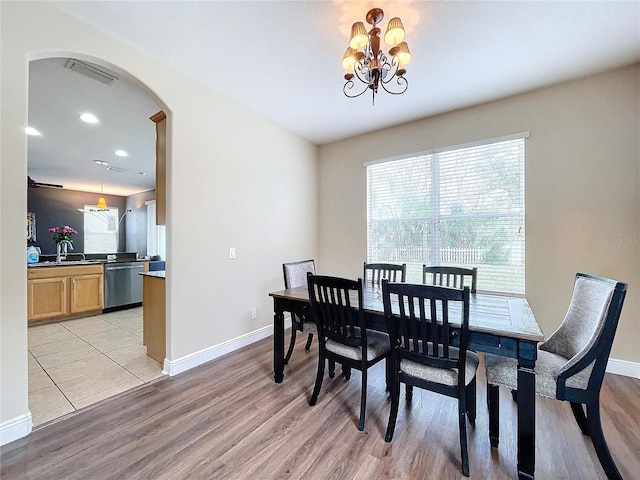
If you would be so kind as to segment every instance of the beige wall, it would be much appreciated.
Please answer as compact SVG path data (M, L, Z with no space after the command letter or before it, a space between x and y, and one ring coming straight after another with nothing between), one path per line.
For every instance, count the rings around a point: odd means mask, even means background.
M363 162L526 131L531 133L526 142L526 295L545 334L549 335L562 321L570 298L575 273L579 271L613 278L630 284L612 354L613 358L634 362L640 362L640 244L640 133L639 66L636 65L511 98L418 121L324 146L319 148L320 216L320 260L323 272L354 277L359 276L366 253L366 182Z
M128 73L142 83L168 114L169 125L168 146L168 331L170 335L166 358L173 361L272 324L272 302L267 292L282 288L282 262L317 256L317 147L261 118L195 82L133 50L44 2L0 2L1 38L1 84L0 247L0 428L28 413L27 370L26 275L24 224L26 210L27 141L23 129L27 125L28 85L28 60L67 54L91 60ZM237 259L228 259L229 246L237 249ZM250 320L251 307L258 309L258 320Z

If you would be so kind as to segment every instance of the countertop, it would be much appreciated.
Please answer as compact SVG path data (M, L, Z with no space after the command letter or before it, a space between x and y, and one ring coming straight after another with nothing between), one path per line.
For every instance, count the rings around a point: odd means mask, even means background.
M106 264L130 262L148 262L150 259L138 258L138 252L121 252L97 254L83 253L82 252L76 253L72 251L67 254L66 259L58 263L56 261L56 255L45 254L40 255L39 262L34 264L28 264L28 267L34 268L45 267L72 266L77 266L97 264Z
M137 274L144 276L160 278L164 279L166 278L165 274L166 270L161 270L159 271L140 272Z
M146 262L149 260L139 259L127 259L123 258L123 259L108 260L104 259L73 260L65 260L58 263L54 261L47 261L31 264L26 264L29 268L52 267L77 266L101 264L126 263L138 262L139 263Z

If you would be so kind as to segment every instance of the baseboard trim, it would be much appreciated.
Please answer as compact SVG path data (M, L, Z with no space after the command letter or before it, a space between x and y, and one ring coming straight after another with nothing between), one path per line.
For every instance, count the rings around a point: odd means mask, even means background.
M14 418L0 424L0 446L5 445L18 439L27 436L32 430L33 426L31 413L29 411L28 413Z
M606 372L621 375L638 379L640 379L640 363L610 358L607 363Z
M163 374L173 376L184 372L214 359L268 337L273 334L273 325L271 324L259 329L210 347L174 360L165 359L163 366ZM285 318L285 328L291 327L291 320Z

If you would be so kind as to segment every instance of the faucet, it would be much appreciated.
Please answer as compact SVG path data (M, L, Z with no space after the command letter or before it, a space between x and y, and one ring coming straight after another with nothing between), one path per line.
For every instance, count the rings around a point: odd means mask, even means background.
M66 252L64 256L61 253L62 247L61 249L63 243L69 246L71 250L73 250L73 246L71 242L67 240L61 240L57 245L57 250L56 263L60 263L62 260L66 259Z

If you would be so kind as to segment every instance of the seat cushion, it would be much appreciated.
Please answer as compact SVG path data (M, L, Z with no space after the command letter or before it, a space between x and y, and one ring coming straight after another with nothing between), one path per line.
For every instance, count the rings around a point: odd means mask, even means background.
M569 360L556 354L538 349L538 355L535 366L536 386L536 394L542 396L552 398L556 398L557 382L557 377L560 370ZM496 355L485 354L485 362L487 381L489 384L503 386L512 389L517 389L517 360L515 359Z
M387 334L380 332L367 330L367 362L382 356L390 351L390 340ZM353 347L342 344L330 339L327 339L326 344L326 349L331 352L349 359L358 360L358 361L362 360L362 349L359 347Z
M302 326L302 331L306 333L316 334L318 333L316 321L304 320Z
M400 371L413 377L432 382L450 386L456 386L458 381L458 369L450 368L440 368L422 364L405 359L402 359L400 363ZM469 384L475 376L479 362L479 357L475 352L467 350L465 373L465 385ZM451 347L452 351L455 348Z
M306 333L317 334L318 331L316 322L312 320L302 319L298 314L292 314L292 326L297 330Z

